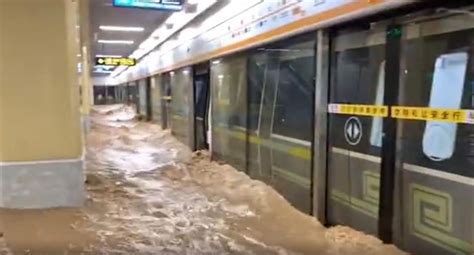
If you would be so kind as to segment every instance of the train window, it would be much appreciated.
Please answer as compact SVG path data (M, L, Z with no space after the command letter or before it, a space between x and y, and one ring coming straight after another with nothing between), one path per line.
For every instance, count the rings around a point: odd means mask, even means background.
M172 109L174 114L184 117L189 116L190 106L191 100L189 92L192 87L192 73L189 67L181 70L174 72L170 76L171 83L172 103Z
M383 37L379 40L379 35L385 33L373 33L369 36L365 37L360 36L368 33L364 31L353 34L348 34L351 36L360 37L367 43L355 46L349 43L345 45L339 41L353 42L358 41L345 35L339 37L335 44L335 51L332 56L333 60L333 67L330 98L330 102L341 104L383 105L385 83L385 47ZM335 135L331 137L331 143L342 148L349 146L353 150L366 153L368 152L374 155L378 155L382 145L382 137L383 119L375 117L359 117L363 130L369 135L362 135L360 142L356 145L349 145L344 135ZM344 130L344 126L347 120L345 116L331 116L331 129L338 130ZM371 40L366 40L371 36L377 39Z
M403 41L403 53L402 86L400 92L400 105L424 107L443 109L472 109L472 81L474 74L474 62L472 58L474 50L474 29L426 34L427 29L417 31L413 25L413 29L408 26L406 35ZM419 165L430 168L443 170L449 172L472 177L474 173L467 166L473 164L472 156L474 131L472 125L459 124L446 122L426 121L409 122L405 120L402 124L400 141L402 152L400 156L403 162Z
M473 214L472 186L474 174L474 126L449 120L449 113L443 109L472 109L472 81L474 77L474 18L470 15L451 13L445 16L427 17L424 21L416 20L404 26L401 41L400 87L398 97L398 105L410 107L421 107L427 110L437 109L428 114L426 120L398 120L397 149L397 162L396 166L400 192L397 199L399 209L395 211L399 230L400 242L405 250L415 254L472 254L473 226ZM434 222L431 213L433 209L438 212L446 212L441 220ZM446 118L446 121L434 121L428 118Z
M382 142L383 122L383 118L379 117L374 117L372 121L371 133L370 134L370 145L378 147L382 147ZM377 85L375 101L374 105L384 105L384 101L385 79L385 61L382 61L379 66Z
M261 104L264 87L264 83L267 65L266 63L261 61L255 60L252 57L249 63L250 63L249 74L249 95L248 102L249 100L248 119L248 129L252 131L258 130L259 125L259 121L261 109Z
M216 85L212 85L215 88L213 92L216 103L213 107L213 113L215 117L215 121L222 125L230 127L233 126L241 128L245 128L246 126L246 76L246 68L244 59L232 59L228 60L224 60L218 64L212 65L211 76L211 82Z
M204 118L205 113L206 109L206 96L208 84L206 83L207 79L207 75L198 75L200 76L196 76L195 87L195 100L196 100L195 104L196 110L195 108L196 116L196 117L203 118Z
M460 108L464 85L464 80L467 64L467 53L460 53L443 54L436 59L434 65L434 73L429 104L430 108L456 109ZM433 161L441 161L450 158L454 151L455 138L457 129L457 124L453 123L442 123L434 121L428 121L425 128L422 145L424 154ZM445 85L450 83L450 87Z
M274 113L272 133L302 140L311 141L312 137L313 110L314 92L314 75L315 71L314 58L314 42L308 42L286 50L280 57L279 72L277 84L277 92L274 107Z

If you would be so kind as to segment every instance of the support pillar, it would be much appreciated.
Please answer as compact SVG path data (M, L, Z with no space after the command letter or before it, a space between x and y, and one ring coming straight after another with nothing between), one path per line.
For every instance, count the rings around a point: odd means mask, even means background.
M77 68L78 41L76 29L76 17L75 1L71 0L1 0L0 5L0 208L41 208L81 206L84 200L83 185L84 181L82 156L83 150L81 135L79 104L79 84Z

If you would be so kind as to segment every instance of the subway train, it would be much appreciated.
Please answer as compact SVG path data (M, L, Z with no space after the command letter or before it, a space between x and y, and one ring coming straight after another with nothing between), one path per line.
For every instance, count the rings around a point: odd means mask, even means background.
M474 254L474 7L455 1L449 6L439 1L346 1L354 8L362 8L357 14L344 15L344 9L328 10L318 16L303 18L237 43L225 44L211 54L202 54L187 61L171 61L158 70L122 80L118 86L122 100L136 104L138 113L148 120L170 129L174 136L193 150L210 150L213 160L224 161L247 174L272 186L296 208L319 219L325 225L345 225L375 236L413 254ZM371 2L380 4L379 8L369 9Z

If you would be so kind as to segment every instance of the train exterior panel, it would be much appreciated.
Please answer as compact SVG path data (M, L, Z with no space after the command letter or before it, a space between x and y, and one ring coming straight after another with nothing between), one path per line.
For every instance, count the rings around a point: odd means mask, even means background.
M162 83L162 76L158 75L154 75L156 76L151 77L150 83L151 89L151 102L152 114L151 118L152 122L161 126L162 126L163 118L163 96L160 87Z
M170 72L171 98L171 110L170 121L172 134L178 138L183 143L187 145L191 148L194 148L194 117L193 82L192 69L188 67L176 70L177 71Z

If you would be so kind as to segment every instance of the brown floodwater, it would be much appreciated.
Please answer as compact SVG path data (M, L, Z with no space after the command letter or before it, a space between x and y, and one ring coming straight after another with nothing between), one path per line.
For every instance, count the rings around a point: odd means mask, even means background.
M171 136L169 132L161 130L157 125L135 121L134 108L119 105L95 107L92 116L92 128L87 137L87 147L85 167L87 199L83 208L36 210L0 210L0 254L194 254L313 254L317 255L346 254L376 254L391 255L406 254L391 245L384 245L377 239L346 227L325 228L315 218L299 212L271 187L259 181L253 180L230 166L211 161L208 152L202 151L193 153Z

